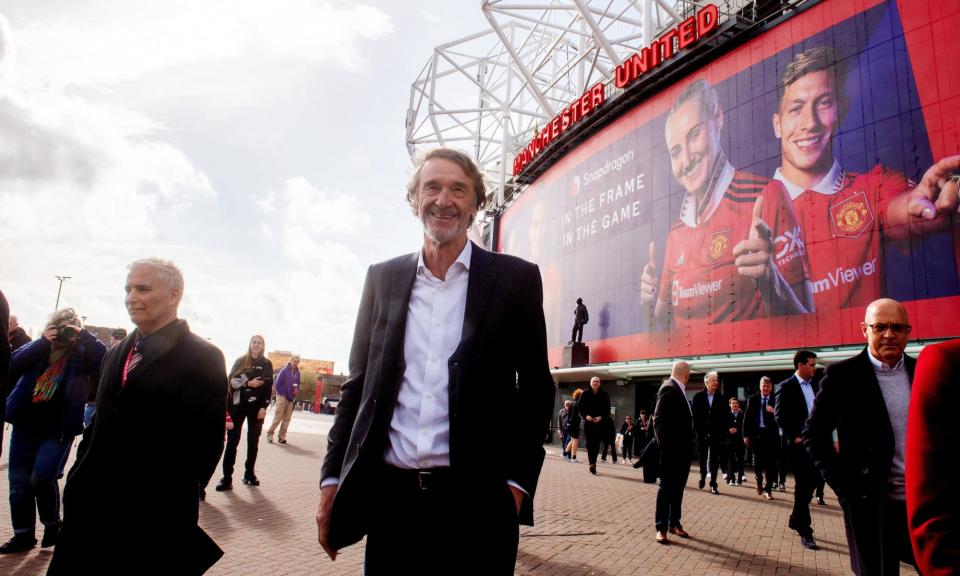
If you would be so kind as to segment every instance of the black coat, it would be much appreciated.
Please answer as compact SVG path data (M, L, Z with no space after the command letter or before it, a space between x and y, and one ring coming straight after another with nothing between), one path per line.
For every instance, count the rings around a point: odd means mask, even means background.
M0 341L0 428L3 427L6 398L10 388L8 381L9 375L9 368L11 356L11 348L8 341L9 307L6 298L0 290L0 337L3 337ZM0 431L0 441L2 441L2 431Z
M743 428L743 436L753 442L759 439L761 429L759 425L760 415L762 404L761 394L758 392L749 398L745 412ZM763 414L764 424L767 430L767 434L778 434L778 427L774 413L766 412ZM772 393L767 399L767 405L771 408L775 408L776 404L774 396Z
M880 574L879 560L882 543L880 526L882 522L881 507L886 495L888 477L895 451L893 430L882 393L866 348L859 355L829 366L824 375L812 412L802 433L804 444L821 474L837 495L843 509L852 567L858 575ZM912 383L916 364L915 358L904 355L904 366ZM833 446L833 430L838 436L839 454Z
M125 388L120 385L127 356L140 334L136 330L106 354L101 372L96 412L93 423L86 429L64 489L64 524L47 574L115 574L135 572L142 574L201 574L218 560L223 551L198 527L198 485L207 483L217 464L224 440L226 374L223 355L215 346L190 332L186 322L178 319L145 338L143 358L129 373Z
M19 326L7 335L11 350L15 350L32 341L23 328Z
M690 465L693 447L694 432L692 426L692 419L689 404L678 383L671 379L662 385L658 392L653 418L653 426L655 435L659 448L661 468L673 471Z
M581 418L585 420L587 416L596 417L600 417L606 420L610 420L610 413L611 403L610 398L607 392L601 388L595 393L588 387L581 395L578 401L578 412ZM593 424L588 421L587 424ZM603 430L606 432L606 426Z
M805 399L796 373L776 386L780 391L776 394L775 407L775 418L779 427L783 429L785 438L791 442L796 438L800 437L809 416ZM815 377L810 383L815 397L819 390L819 383Z
M730 411L729 406L725 398L718 390L714 397L712 405L708 402L707 390L703 390L695 394L692 403L693 423L699 443L709 439L715 441L722 441L726 436L727 415Z
M473 245L461 343L449 360L450 467L457 476L471 479L471 485L483 491L500 491L510 479L527 491L520 513L520 523L533 524L532 503L544 457L543 440L551 418L556 388L549 371L540 272L536 266L515 257L488 252ZM408 305L417 269L417 252L371 266L367 273L349 359L350 376L341 388L341 401L330 433L320 479L338 476L340 483L332 507L328 541L335 550L359 541L367 531L367 504L378 489L377 467L382 463L390 422L405 365L403 350ZM510 439L502 456L492 460L475 457L489 450L490 397L496 398L503 436Z

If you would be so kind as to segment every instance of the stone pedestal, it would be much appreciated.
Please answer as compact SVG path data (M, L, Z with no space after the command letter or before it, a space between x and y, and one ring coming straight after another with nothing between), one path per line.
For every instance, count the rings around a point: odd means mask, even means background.
M562 365L565 368L572 368L585 366L589 364L589 347L582 343L569 343L563 348Z

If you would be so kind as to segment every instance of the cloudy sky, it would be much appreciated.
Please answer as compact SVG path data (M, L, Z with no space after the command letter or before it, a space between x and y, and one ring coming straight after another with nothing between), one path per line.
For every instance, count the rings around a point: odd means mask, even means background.
M92 325L131 327L122 302L127 263L136 257L161 256L178 262L187 280L180 312L194 330L219 345L229 360L243 353L252 333L264 334L269 349L293 350L309 357L334 360L344 372L359 296L367 265L419 247L419 225L402 201L403 185L412 168L403 140L410 85L437 45L486 28L478 0L373 0L363 3L334 0L167 0L163 2L140 0L0 0L0 286L22 324L36 336L55 305L59 274L73 277L64 284L60 304L77 308Z

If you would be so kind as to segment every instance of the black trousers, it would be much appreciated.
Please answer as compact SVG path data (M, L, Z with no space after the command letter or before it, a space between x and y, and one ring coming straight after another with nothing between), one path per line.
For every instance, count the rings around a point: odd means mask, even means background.
M885 499L879 502L875 499L860 499L855 497L853 502L841 500L841 506L844 512L845 530L850 551L851 567L854 573L864 576L900 575L900 561L917 567L909 535L905 501L899 500Z
M583 426L583 430L586 437L589 464L594 465L597 463L597 457L600 450L600 445L603 441L606 434L605 425L602 421L601 423L588 422L584 419Z
M744 445L741 437L737 437L732 439L728 439L725 446L726 460L727 464L726 468L728 476L728 481L739 480L744 474L744 465L743 461Z
M802 444L790 444L790 459L793 469L795 481L793 509L789 519L788 527L794 530L801 536L812 536L813 532L809 507L820 476L819 472L815 467L812 460Z
M245 475L254 475L256 461L258 453L258 444L264 420L258 420L257 416L260 408L258 404L248 403L230 407L229 411L235 427L227 433L227 442L224 450L222 466L223 470L223 477L232 478L236 457L237 448L241 437L244 421L248 422L247 441L247 454L245 464Z
M514 575L519 535L517 516L513 496L505 481L479 481L473 478L460 478L442 469L424 478L419 477L416 471L402 470L383 465L379 492L371 497L372 511L366 544L364 573L368 576L411 574L430 576L455 574L469 566L470 573L498 576Z
M790 440L784 434L779 436L778 469L779 484L785 487L787 472L790 467Z
M722 440L716 440L711 437L705 437L698 443L699 451L699 461L700 479L704 480L707 474L708 468L711 475L710 486L716 487L718 474L719 464L721 458Z
M778 455L780 451L780 441L777 429L767 430L761 429L759 435L752 444L755 457L755 477L757 482L761 487L762 491L769 493L772 491L772 484L778 481Z
M665 463L661 465L660 478L656 499L655 512L655 529L660 532L667 532L669 527L681 527L681 519L683 492L689 476L689 465L681 463Z

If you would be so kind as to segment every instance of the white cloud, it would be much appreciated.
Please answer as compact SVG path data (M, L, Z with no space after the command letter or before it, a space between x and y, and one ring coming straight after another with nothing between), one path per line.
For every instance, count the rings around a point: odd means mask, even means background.
M83 18L43 25L30 25L16 32L22 55L13 71L24 86L49 87L108 85L132 80L171 68L261 56L279 60L293 59L313 63L328 62L355 70L364 63L358 47L360 41L378 39L392 32L393 26L389 16L376 8L364 5L343 6L324 1L296 0L273 2L262 0L171 0L161 3L148 0L127 0L123 2L103 1L90 3L85 9Z

